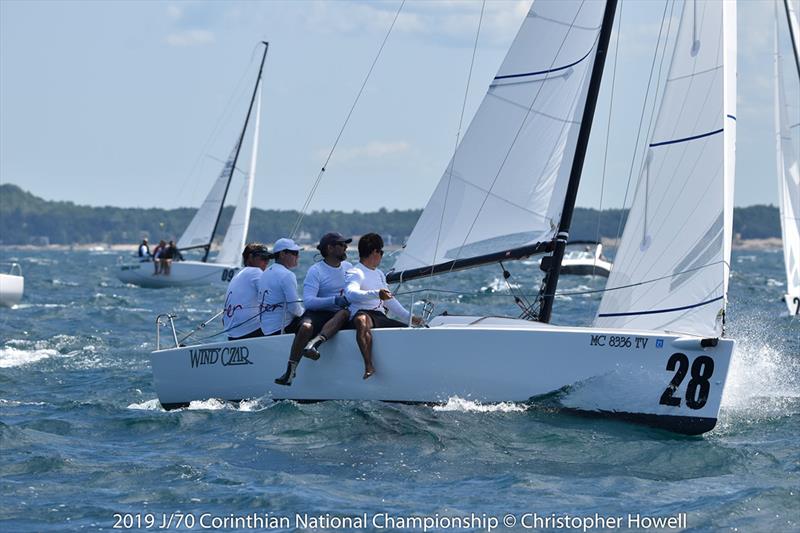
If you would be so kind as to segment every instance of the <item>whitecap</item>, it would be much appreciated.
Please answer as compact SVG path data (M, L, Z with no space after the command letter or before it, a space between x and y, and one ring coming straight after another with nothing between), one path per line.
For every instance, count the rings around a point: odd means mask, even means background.
M489 404L483 404L477 401L469 400L456 396L448 398L445 404L432 407L436 411L450 411L473 412L522 412L528 409L526 405L509 402L505 402Z
M509 283L505 280L500 278L495 278L485 286L481 287L480 292L509 292L510 289L516 289L520 288L520 285L515 283Z
M766 282L766 285L770 287L777 287L784 286L784 283L778 280L772 279L773 278L768 278Z
M137 410L147 410L162 411L164 410L161 405L158 399L153 399L138 403L133 403L127 406L128 409Z
M51 357L58 355L57 351L53 349L43 349L27 350L10 347L0 348L0 368L11 368L33 363Z

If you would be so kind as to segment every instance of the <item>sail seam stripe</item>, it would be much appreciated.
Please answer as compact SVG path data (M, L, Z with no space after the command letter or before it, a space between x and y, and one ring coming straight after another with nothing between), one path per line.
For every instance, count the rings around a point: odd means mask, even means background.
M594 48L591 48L588 53L578 60L570 64L552 69L545 70L534 72L514 74L499 76L495 76L494 81L498 80L515 78L532 76L546 74L563 70L570 68L580 63L586 59L592 52Z
M598 317L616 317L625 316L644 315L664 313L686 310L709 304L724 299L723 295L719 297L695 304L679 307L646 311L642 311L619 313L614 313L598 314Z
M674 144L695 140L718 134L724 131L724 128L720 128L720 129L705 133L689 137L655 143L651 143L648 147L655 147Z

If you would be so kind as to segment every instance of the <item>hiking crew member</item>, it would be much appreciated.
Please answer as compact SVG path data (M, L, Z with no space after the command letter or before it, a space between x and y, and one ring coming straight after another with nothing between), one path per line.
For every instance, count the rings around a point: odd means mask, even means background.
M236 340L264 336L260 326L259 309L259 295L258 286L263 272L267 267L269 259L269 251L265 245L257 243L251 243L246 245L242 254L244 266L233 278L230 282L227 291L222 319L224 328L228 335L228 340Z
M274 381L278 384L290 386L302 354L314 360L320 359L319 346L332 337L343 327L347 325L349 317L348 302L343 295L345 280L345 272L353 266L346 259L347 244L353 239L345 239L340 233L327 233L321 238L317 247L324 260L314 264L308 271L304 280L303 301L306 308L301 324L296 334L289 358L287 373ZM306 347L301 351L295 349L300 346Z
M264 271L259 281L260 308L261 316L260 322L262 332L267 336L285 333L296 333L300 325L304 309L297 292L297 281L296 276L292 271L298 264L300 247L292 240L287 238L281 238L276 241L272 256L276 262ZM303 346L296 338L292 348L292 354L299 354ZM287 371L290 381L296 365L290 362Z
M151 256L148 243L148 239L144 238L138 249L138 256L141 262L145 262L149 261Z
M358 243L360 262L346 272L345 296L350 302L349 309L356 332L357 341L364 360L365 371L362 379L368 379L376 372L372 362L372 328L387 328L406 327L410 318L415 325L421 324L421 318L412 315L394 298L387 285L385 274L379 268L383 255L383 240L379 234L370 233L361 237ZM400 318L402 322L386 317L387 309Z

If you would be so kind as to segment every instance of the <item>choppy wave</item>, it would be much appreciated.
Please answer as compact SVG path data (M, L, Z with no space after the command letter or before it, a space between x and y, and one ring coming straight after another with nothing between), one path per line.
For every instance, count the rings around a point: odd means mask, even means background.
M35 363L42 360L59 355L59 351L52 349L42 349L26 350L6 346L8 347L0 348L0 368L11 368Z

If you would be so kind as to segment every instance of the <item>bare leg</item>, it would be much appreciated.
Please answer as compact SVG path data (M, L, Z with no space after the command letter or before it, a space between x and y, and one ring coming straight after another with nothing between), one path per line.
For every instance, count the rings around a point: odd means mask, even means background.
M326 322L321 331L321 334L328 340L332 338L347 322L349 320L350 314L347 309L342 309L335 314L328 322Z
M281 376L274 380L276 384L290 386L295 376L297 366L302 356L301 351L305 341L300 340L310 338L313 332L313 328L310 323L303 321L299 327L295 335L291 349L286 372Z
M373 326L373 321L368 315L362 314L356 317L353 322L356 329L356 335L358 344L364 360L365 371L362 379L367 379L375 373L375 369L372 363L372 354L371 352L372 338L371 330Z

